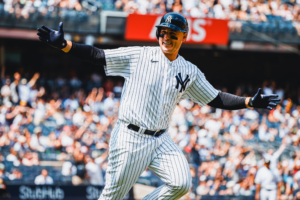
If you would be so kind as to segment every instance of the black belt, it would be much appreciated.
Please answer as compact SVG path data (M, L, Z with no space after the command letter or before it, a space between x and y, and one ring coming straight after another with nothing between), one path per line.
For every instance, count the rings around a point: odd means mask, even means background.
M271 189L261 188L268 191L269 191L278 190L276 189Z
M144 134L149 135L156 137L158 137L163 134L166 130L167 129L163 129L161 130L156 131L146 130L145 129ZM130 124L126 127L129 127L127 128L136 132L140 131L138 130L141 128L137 126L132 124Z

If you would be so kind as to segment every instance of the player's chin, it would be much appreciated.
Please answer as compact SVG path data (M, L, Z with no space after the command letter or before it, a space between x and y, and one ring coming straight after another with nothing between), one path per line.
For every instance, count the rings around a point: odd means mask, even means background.
M165 46L167 45L162 45L162 48L165 53L169 53L173 51L173 45L169 45Z

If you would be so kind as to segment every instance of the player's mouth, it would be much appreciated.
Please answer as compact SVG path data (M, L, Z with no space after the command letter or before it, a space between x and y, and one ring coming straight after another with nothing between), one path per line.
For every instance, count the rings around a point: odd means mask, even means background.
M163 42L163 43L165 46L172 45L172 43L171 42L167 43L168 42Z

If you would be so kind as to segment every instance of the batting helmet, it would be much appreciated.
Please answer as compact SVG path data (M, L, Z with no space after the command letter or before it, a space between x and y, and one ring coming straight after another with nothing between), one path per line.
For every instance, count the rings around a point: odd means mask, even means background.
M159 39L161 27L165 27L170 28L174 30L180 31L186 33L188 33L188 24L187 19L183 16L177 13L166 13L162 18L159 25L155 26L157 27L156 36L158 41Z

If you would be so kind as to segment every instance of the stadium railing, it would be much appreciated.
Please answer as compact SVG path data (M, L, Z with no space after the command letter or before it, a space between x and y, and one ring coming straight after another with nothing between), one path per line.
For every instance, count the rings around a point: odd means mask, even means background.
M28 13L28 17L26 19L18 13L16 13L17 8L11 13L5 11L3 7L0 6L0 27L14 28L29 29L35 29L40 26L43 25L53 28L58 26L59 22L62 21L64 22L64 30L68 32L87 33L96 33L94 34L100 33L100 15L101 11L92 12L71 10L66 9L62 9L58 7L54 7L53 11L49 11L45 14L41 13L36 9L33 13Z

